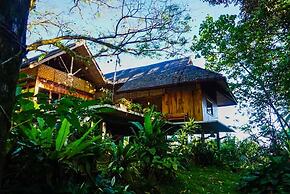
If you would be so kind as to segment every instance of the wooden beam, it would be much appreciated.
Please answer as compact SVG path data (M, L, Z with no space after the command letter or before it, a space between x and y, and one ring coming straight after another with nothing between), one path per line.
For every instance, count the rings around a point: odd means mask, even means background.
M142 98L150 97L161 96L164 94L165 90L166 89L154 89L150 90L140 91L136 91L125 93L120 93L115 95L116 99L125 98L133 100L135 99Z

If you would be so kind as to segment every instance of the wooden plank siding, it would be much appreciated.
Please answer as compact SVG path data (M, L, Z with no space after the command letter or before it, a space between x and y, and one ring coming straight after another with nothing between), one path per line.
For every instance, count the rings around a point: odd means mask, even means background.
M191 88L178 88L166 89L166 90L162 98L162 112L170 117L181 117L181 115L191 117L198 121L202 121L203 119L202 104L202 92L201 88L199 84L195 84L195 86Z
M203 121L202 100L202 90L200 84L196 83L187 87L177 87L157 89L150 89L143 91L135 91L124 93L120 93L114 96L116 101L121 98L125 98L141 104L146 106L148 103L157 105L157 110L162 112L166 116L171 117L175 117L179 119L183 117L189 117L193 118L198 121Z

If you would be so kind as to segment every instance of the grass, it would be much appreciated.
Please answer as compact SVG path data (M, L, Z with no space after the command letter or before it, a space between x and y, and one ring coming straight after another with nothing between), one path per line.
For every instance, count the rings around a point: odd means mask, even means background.
M236 188L240 177L240 175L227 170L223 170L216 167L203 167L193 166L188 169L180 171L177 176L176 180L166 185L162 185L160 189L161 193L168 194L179 194L177 193L184 194L237 194Z

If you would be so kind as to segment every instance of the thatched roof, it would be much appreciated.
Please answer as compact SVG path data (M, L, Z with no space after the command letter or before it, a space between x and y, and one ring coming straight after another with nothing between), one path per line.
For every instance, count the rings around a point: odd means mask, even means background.
M87 59L87 61L80 59L76 58L74 62L74 67L77 71L77 69L81 69L81 70L77 75L77 77L79 77L83 79L88 81L96 86L102 86L106 84L106 82L102 72L84 41L79 41L81 42L78 42L66 45L65 47L69 49L81 56ZM41 55L36 56L26 60L22 63L21 67L22 69L29 68L33 68L39 65L44 64L65 72L66 72L66 69L61 65L56 62L58 60L60 63L59 57L61 56L65 62L71 63L71 56L64 50L60 49L57 49L47 52L44 58L40 58Z
M147 66L118 71L116 74L116 79L117 83L125 83L117 92L123 92L128 91L145 89L158 87L162 86L193 82L193 81L210 80L224 79L223 75L207 70L203 69L193 65L188 57L185 58L167 61ZM114 73L110 73L105 75L106 78L112 81Z
M159 63L141 67L134 68L123 70L116 72L116 84L123 84L117 91L118 93L127 92L131 92L139 90L145 90L149 89L175 86L179 85L190 84L194 82L211 82L217 85L221 89L223 94L221 98L227 98L227 100L221 99L219 106L234 105L237 103L233 95L229 89L226 79L223 75L215 72L198 67L193 65L189 57L184 58L166 61ZM105 77L113 82L114 72L106 74L105 73Z

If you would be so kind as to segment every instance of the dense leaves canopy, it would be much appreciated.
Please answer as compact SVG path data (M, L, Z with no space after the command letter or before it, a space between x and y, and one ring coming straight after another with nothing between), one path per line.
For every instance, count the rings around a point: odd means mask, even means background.
M207 62L207 67L216 71L223 72L228 78L242 107L246 107L250 115L250 119L254 127L259 127L262 136L271 138L272 143L277 144L279 131L284 131L284 137L287 137L287 129L289 125L285 118L289 114L290 94L290 85L289 79L290 75L289 54L290 51L288 21L286 17L289 4L285 1L255 1L259 3L251 8L252 9L239 17L232 15L223 15L218 20L214 21L212 17L207 17L201 26L199 37L195 36L194 39L192 49L206 58ZM241 1L244 7L247 1ZM211 1L216 3L221 1Z

